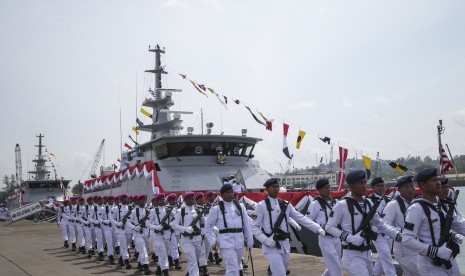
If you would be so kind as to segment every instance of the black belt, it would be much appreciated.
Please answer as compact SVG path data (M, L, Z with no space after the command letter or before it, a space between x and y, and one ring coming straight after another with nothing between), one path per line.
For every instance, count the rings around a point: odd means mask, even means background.
M76 223L81 224L81 222L80 221L76 221Z
M283 232L283 233L276 234L274 239L280 241L285 240L290 238L290 233ZM267 237L271 237L272 235L273 234L269 234L265 232L263 232Z
M107 223L103 222L103 224L107 226L111 226L111 223Z
M157 233L161 234L164 234L164 231L162 230L158 230L152 229L153 232L159 234Z
M227 228L219 230L220 235L221 234L228 233L241 233L243 232L243 228Z
M185 232L181 234L186 237L192 237L201 235L201 233L192 233L190 234Z
M353 250L360 251L362 252L367 251L371 249L370 246L365 245L357 246L356 246L352 244L347 244L349 245L342 245L342 249L349 250Z

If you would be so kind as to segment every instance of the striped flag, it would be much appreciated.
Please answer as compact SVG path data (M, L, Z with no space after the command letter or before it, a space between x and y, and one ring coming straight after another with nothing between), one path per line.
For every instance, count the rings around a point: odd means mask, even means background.
M454 167L452 163L448 157L442 145L440 145L440 175L442 176L448 171L452 168Z
M266 125L266 129L270 131L272 131L272 122L273 124L274 119L270 119L270 120L265 117L262 112L257 111L261 117L265 120Z
M303 139L306 133L305 131L301 130L300 129L298 135L297 139L296 148L299 149L300 149L300 146ZM321 161L320 162L321 164Z
M251 110L249 107L245 106L248 110L256 122L265 126L267 125L259 119L258 118Z
M201 88L205 86L201 85L199 85L194 82L195 81L189 80L191 83L196 89L196 90L207 97L209 96L204 92L206 92L205 89Z
M348 150L344 148L339 146L339 173L338 190L341 190L343 186L345 179L346 174L345 171L346 168L345 163L347 159L348 155Z
M367 179L369 179L371 175L371 158L370 158L366 156L362 155L362 159L365 166L366 171Z
M132 148L131 146L126 143L123 145L129 150L133 149Z
M287 143L287 137L289 126L288 124L284 123L283 124L283 152L287 158L292 159L293 155L290 155Z
M136 133L134 134L139 135L139 132L137 128L136 127L132 127L132 130Z

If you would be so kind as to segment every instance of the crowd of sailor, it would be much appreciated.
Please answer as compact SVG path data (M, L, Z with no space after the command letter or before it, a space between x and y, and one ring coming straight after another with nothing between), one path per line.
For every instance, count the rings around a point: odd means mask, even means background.
M236 193L244 189L235 182L226 181L219 192L172 194L156 194L149 200L146 195L134 195L71 197L58 207L58 222L61 227L65 247L101 261L107 258L109 262L131 270L130 251L137 262L137 268L146 275L152 273L151 267L155 268L155 275L169 275L169 270L182 270L179 259L182 253L187 263L186 276L209 275L207 265L225 263L225 275L242 276L247 266L243 264L244 254L250 254L255 241L261 245L262 251L269 263L268 274L282 276L290 273L290 225L299 231L303 226L318 235L318 241L326 266L323 275L342 276L344 271L350 275L397 275L393 260L397 261L405 275L461 275L456 262L458 244L462 243L465 232L465 220L455 208L457 194L448 185L446 178L439 177L436 168L421 170L416 176L405 176L397 179L396 192L388 197L383 178L377 177L370 182L374 192L370 197L365 197L367 182L365 171L357 170L347 173L346 180L350 192L339 201L331 199L329 179L319 179L315 185L320 195L301 206L298 211L290 202L279 199L280 184L278 178L270 178L263 185L267 195L265 199L253 206L245 205L236 199ZM421 188L422 196L415 199L415 183ZM371 250L375 246L378 256L373 265Z

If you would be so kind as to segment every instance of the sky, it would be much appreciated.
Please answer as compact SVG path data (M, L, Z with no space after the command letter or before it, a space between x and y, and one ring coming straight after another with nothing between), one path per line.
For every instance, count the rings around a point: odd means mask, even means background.
M334 145L334 160L338 157L337 146L349 149L349 158L360 157L362 153L375 159L377 151L384 160L410 155L438 157L437 128L439 118L444 122L443 142L448 144L454 155L465 154L465 34L465 1L261 1L178 0L156 1L46 1L0 0L0 119L0 176L15 174L15 145L19 142L22 152L23 179L33 166L31 161L36 153L37 134L43 133L48 151L54 154L58 176L72 180L71 185L89 177L87 169L102 139L106 139L104 154L105 165L115 163L120 153L120 110L123 143L130 142L128 138L137 115L146 124L149 120L137 112L153 83L153 76L143 71L154 67L154 55L147 50L157 44L167 49L162 61L169 73L163 80L163 87L182 89L174 98L177 110L193 111L194 115L183 115L184 127L194 126L196 134L200 132L200 109L204 112L204 122L214 122L213 133L240 134L243 128L248 130L247 135L264 139L256 147L254 153L263 168L270 172L279 172L288 160L282 153L282 122L289 124L288 144L294 157L292 167L301 168L315 166L321 157L329 158L330 146L321 142L317 137L330 136ZM187 74L190 79L213 88L230 99L228 110L223 109L216 98L203 96L177 74ZM243 105L235 106L230 101L237 98L274 121L272 133L255 122ZM294 147L299 128L307 132L299 151ZM143 134L138 141L147 141L149 137Z

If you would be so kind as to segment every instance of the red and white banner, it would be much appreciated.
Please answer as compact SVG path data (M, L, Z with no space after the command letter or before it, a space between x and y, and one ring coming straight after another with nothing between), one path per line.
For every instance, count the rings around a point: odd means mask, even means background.
M348 149L347 149L340 147L339 148L339 166L338 185L338 190L341 190L344 183L346 174L345 171L346 168L345 163L347 159L348 155Z
M448 171L452 168L453 168L453 164L452 163L448 157L442 145L440 145L440 150L439 148L440 154L440 175L442 176Z

